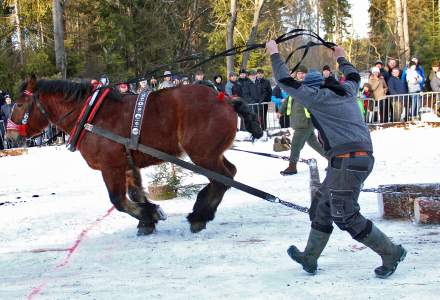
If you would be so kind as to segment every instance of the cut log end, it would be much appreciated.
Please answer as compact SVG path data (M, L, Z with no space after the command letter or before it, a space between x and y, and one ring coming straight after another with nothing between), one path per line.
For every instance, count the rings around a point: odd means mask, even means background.
M414 204L414 219L417 224L440 224L440 197L421 197L415 199Z

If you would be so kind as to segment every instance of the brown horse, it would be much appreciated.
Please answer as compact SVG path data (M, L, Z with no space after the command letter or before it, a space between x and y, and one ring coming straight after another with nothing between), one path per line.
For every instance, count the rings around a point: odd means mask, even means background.
M232 144L236 133L237 113L245 120L246 127L256 139L262 136L262 131L255 116L241 99L221 99L216 91L209 87L196 84L152 92L149 96L143 119L139 143L146 145L175 156L179 156L186 153L195 164L232 178L236 175L236 167L226 159L223 154ZM129 163L124 145L116 143L105 138L86 132L78 148L81 154L91 168L101 171L112 204L120 211L125 212L139 220L138 234L148 234L154 232L156 223L165 217L159 206L148 201L142 185L139 169L164 162L138 151L131 151L134 165ZM7 133L8 139L18 139L20 134L25 137L35 136L51 123L67 133L71 133L87 98L92 92L93 86L89 83L80 83L58 80L37 80L33 77L23 83L11 115L10 123L17 126L10 126ZM133 113L137 95L122 95L113 89L108 95L91 123L121 136L129 137ZM193 233L205 229L207 222L213 220L217 209L228 186L210 179L210 183L199 192L192 211L187 217Z

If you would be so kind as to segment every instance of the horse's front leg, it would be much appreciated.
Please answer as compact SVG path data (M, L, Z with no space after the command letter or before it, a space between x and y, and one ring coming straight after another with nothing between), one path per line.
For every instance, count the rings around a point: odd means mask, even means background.
M133 166L128 170L126 172L126 183L127 187L128 195L131 201L138 203L150 203L147 198L144 188L143 188L141 175L139 169ZM138 226L138 235L146 235L150 234L154 231L154 227L151 227L151 225L140 220ZM157 212L161 221L166 219L166 215L161 208L157 205Z
M108 169L102 170L102 175L108 191L110 199L115 208L122 212L128 213L128 214L137 219L146 225L143 234L148 234L154 232L156 223L163 218L163 211L156 205L147 201L145 202L134 202L129 200L126 196L127 190L125 172L125 168L110 168Z

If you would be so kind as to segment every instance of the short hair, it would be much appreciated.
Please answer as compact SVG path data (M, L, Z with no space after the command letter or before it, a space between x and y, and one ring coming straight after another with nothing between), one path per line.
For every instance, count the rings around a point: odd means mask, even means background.
M204 72L201 70L197 70L195 73L195 75L204 75Z
M257 68L257 73L259 73L264 74L264 70L260 68L258 70Z

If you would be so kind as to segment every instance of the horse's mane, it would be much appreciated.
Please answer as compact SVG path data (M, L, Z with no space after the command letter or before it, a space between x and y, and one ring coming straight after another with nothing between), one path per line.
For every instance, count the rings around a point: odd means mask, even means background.
M86 81L76 82L64 80L38 80L36 90L40 93L63 94L66 101L84 101L86 97L90 95L92 91L92 86L90 82ZM107 97L113 100L118 101L122 99L121 94L113 88ZM20 93L24 92L27 86L27 82L23 82L20 87Z

